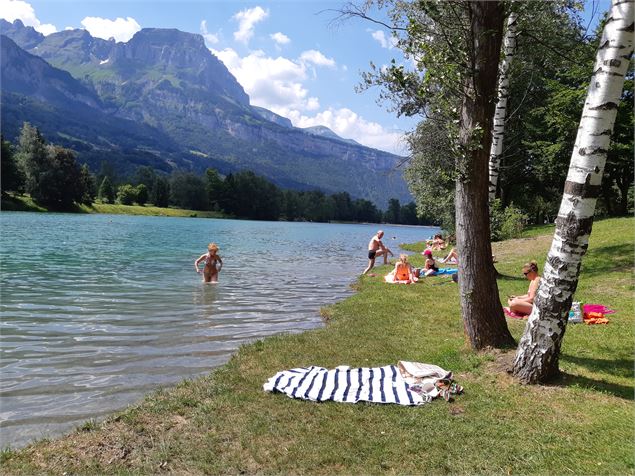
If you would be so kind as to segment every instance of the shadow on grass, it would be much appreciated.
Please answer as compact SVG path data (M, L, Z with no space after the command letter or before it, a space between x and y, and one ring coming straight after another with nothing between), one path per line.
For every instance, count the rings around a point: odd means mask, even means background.
M21 197L3 193L1 197L1 207L3 211L14 211L62 213L88 213L75 203L66 206L46 205L31 201ZM90 208L93 208L91 204Z
M1 197L1 209L4 211L24 211L41 212L45 210L43 210L35 205L29 204L10 195L3 193Z
M631 243L625 243L617 245L596 248L590 250L582 266L582 273L586 276L593 276L613 271L628 271L632 269L633 265L633 249Z
M635 387L631 386L622 385L594 379L577 375L569 374L563 371L557 381L553 381L553 385L560 386L578 386L576 387L591 389L608 393L620 398L630 400L634 400L634 395Z
M584 357L561 355L560 360L582 366L592 371L600 373L604 373L618 377L632 379L634 372L634 359L618 359L612 360ZM576 386L603 391L619 397L631 400L635 399L635 387L607 382L603 380L599 380L577 375L562 372L560 378L553 384L565 386Z
M521 277L510 275L508 275L499 273L495 276L498 280L507 281L526 281L528 282L526 278L525 277Z

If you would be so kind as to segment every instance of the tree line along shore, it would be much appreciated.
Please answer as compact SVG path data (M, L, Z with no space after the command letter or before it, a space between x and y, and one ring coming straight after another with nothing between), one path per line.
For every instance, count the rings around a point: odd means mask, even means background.
M191 210L190 215L203 216L222 216L260 220L376 222L417 225L432 225L434 220L418 217L415 203L401 204L397 198L389 198L386 211L381 211L372 201L353 197L347 192L328 194L318 190L300 191L282 188L249 170L239 171L222 176L215 169L209 168L202 174L185 171L175 171L170 174L157 171L149 166L138 167L130 177L121 177L108 162L104 161L99 172L94 174L85 163L80 164L81 157L71 150L48 143L37 128L25 122L15 145L6 140L2 140L2 183L3 201L8 202L6 209L99 212L104 209L114 212L134 214L154 214L139 208L112 208L103 205L116 205L144 207L149 203L161 209L170 208ZM19 195L26 192L28 198L20 200Z

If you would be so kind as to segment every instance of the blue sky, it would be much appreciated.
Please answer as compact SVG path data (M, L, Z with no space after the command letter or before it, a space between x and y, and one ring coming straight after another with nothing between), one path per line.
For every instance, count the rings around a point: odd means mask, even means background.
M360 72L367 70L371 61L378 65L387 64L393 58L401 60L398 50L391 47L387 32L377 25L353 19L333 27L332 21L336 16L333 10L341 7L346 1L283 0L279 1L163 0L28 0L0 0L0 16L10 21L17 18L45 34L70 28L86 28L93 36L126 41L142 27L171 28L204 35L207 45L226 65L250 96L252 104L264 107L289 118L297 128L324 124L342 137L353 139L365 145L404 155L403 133L414 128L418 118L398 118L383 105L377 105L378 89L356 94L354 88L360 81ZM611 3L607 0L588 0L585 16L589 16L594 4L601 14Z

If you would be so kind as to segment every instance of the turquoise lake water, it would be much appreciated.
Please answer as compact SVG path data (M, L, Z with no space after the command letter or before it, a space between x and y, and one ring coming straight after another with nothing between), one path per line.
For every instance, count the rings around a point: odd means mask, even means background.
M0 217L0 325L0 444L18 447L35 438L57 435L91 419L99 419L140 399L145 393L206 373L227 361L239 345L276 333L294 333L321 326L319 308L345 298L352 292L350 286L367 264L366 250L369 239L381 227L385 232L384 242L397 254L400 244L428 239L438 228L365 225L265 222L188 218L1 212ZM212 240L219 245L224 266L217 285L203 284L193 265Z

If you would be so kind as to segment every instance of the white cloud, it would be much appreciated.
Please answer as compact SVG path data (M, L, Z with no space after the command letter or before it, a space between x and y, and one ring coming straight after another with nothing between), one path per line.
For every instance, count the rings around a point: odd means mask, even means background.
M289 111L287 115L295 127L308 127L320 125L328 127L341 137L351 139L370 147L402 155L406 154L407 149L405 144L403 132L387 129L375 122L369 121L347 108L329 108L312 116L303 115L297 111Z
M308 78L305 64L282 57L267 57L263 51L254 51L242 58L231 47L221 51L211 50L223 62L249 95L252 104L272 110L278 108L289 107L300 110L313 110L318 103L316 98L310 98L307 90L301 83Z
M119 17L113 20L97 17L86 17L81 21L81 25L94 37L105 39L113 38L119 42L128 42L141 27L134 18L128 17L125 19Z
M290 41L289 37L280 32L276 32L276 33L270 35L270 38L274 40L278 45L281 45L288 44Z
M200 26L200 31L205 40L208 44L215 44L219 43L219 36L216 34L212 34L208 32L206 20L202 20Z
M259 6L257 7L240 11L232 17L239 22L239 27L238 31L234 32L234 40L247 44L254 34L254 25L267 18L269 14L268 10L265 10Z
M320 52L316 50L307 50L302 53L300 57L301 61L312 63L319 66L335 67L335 61L332 59L325 56Z
M379 43L383 48L390 49L394 48L396 41L395 37L390 36L386 36L383 30L367 30L372 32L371 33L372 38L379 42Z
M235 50L228 48L220 51L211 50L228 68L248 94L252 105L263 107L291 120L296 127L306 127L321 125L328 127L343 138L353 139L367 146L399 154L405 154L402 132L384 128L378 123L366 120L348 108L331 108L321 111L319 98L312 96L304 84L309 78L307 70L313 66L307 62L307 56L316 59L319 55L307 55L296 60L280 57L269 57L262 51L255 51L242 58Z
M30 26L44 35L48 35L57 31L57 28L51 24L42 24L36 16L33 7L27 2L19 0L0 0L0 17L10 22L12 22L19 18L25 26Z
M372 31L371 35L373 39L377 40L383 48L388 48L388 43L386 39L386 37L383 31L381 30L375 30L377 31Z

